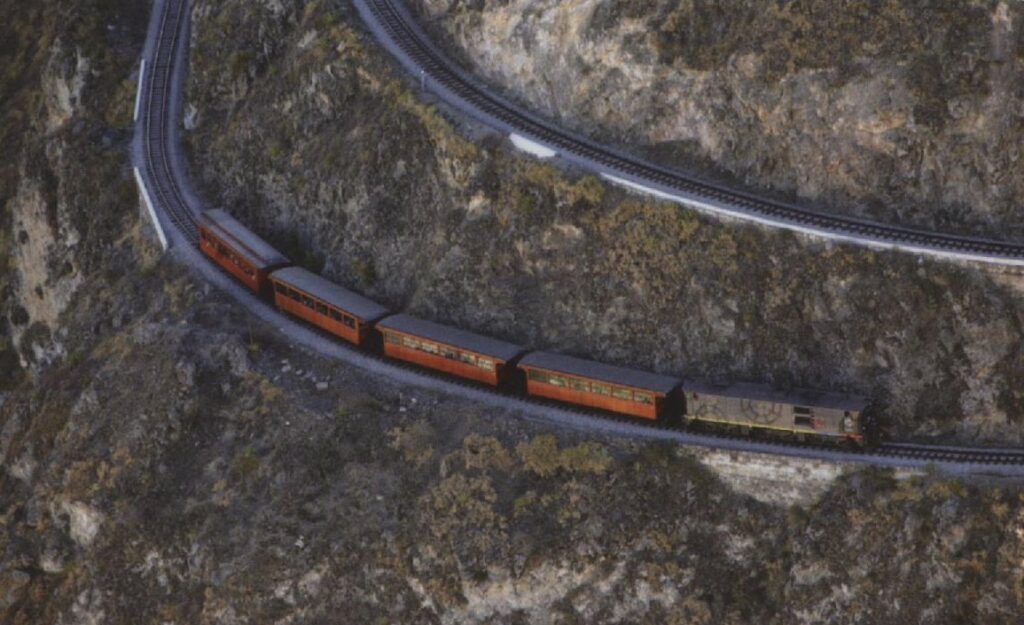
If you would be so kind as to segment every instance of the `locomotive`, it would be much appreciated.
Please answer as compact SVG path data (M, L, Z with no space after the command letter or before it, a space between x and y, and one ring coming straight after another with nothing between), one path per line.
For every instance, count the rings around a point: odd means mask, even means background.
M865 447L875 444L875 428L868 400L859 396L803 389L780 391L765 385L747 384L720 385L621 367L551 352L541 351L400 313L396 314L370 299L292 264L286 257L223 210L207 210L199 216L198 227L201 251L248 289L281 310L359 348L502 391L609 412L644 420L755 433L778 433L791 438Z

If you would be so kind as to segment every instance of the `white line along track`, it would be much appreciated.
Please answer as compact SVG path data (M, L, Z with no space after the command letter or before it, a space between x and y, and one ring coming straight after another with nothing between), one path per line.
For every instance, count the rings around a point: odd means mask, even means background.
M141 195L143 199L160 243L165 252L169 246L168 240L153 205L152 200L138 167L133 167L134 175Z
M140 64L140 71L138 81L138 85L134 108L133 121L138 121L140 111L140 107L143 93L143 88L145 77L146 62L144 58Z

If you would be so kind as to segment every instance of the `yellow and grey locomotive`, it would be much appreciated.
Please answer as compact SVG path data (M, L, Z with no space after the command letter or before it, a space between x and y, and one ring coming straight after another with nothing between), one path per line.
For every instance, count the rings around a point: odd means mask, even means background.
M717 385L691 381L683 381L686 405L684 419L687 424L710 423L734 427L777 431L817 438L825 438L865 445L870 435L870 418L865 413L869 403L865 398L842 394L800 389L777 391L768 386L744 383L729 385Z

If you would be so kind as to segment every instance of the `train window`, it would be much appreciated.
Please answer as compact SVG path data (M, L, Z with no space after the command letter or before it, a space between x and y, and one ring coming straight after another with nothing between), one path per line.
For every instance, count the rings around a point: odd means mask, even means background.
M607 396L611 395L611 391L610 387L601 384L593 383L591 385L592 392L595 394Z
M385 333L384 336L385 341L392 344L401 344L401 339L398 335L391 333Z
M301 300L300 294L295 290L293 289L289 289L289 293L288 293L290 298L297 302L300 302Z
M437 344L424 342L421 346L422 351L432 354L437 354L439 351Z
M283 284L279 283L274 283L275 285L275 291L280 294L285 295L287 294L287 289Z
M794 425L806 427L814 427L813 417L806 415L795 415L794 418Z
M548 383L548 379L546 374L540 371L530 369L532 370L528 370L528 378L531 380L544 383Z
M403 346L413 349L417 349L419 345L417 340L407 336L403 336L402 339Z
M459 354L459 359L463 362L473 365L477 364L476 363L476 358L473 354L465 353L464 352Z
M630 390L617 388L612 390L612 396L618 399L632 400L632 394Z
M482 369L489 371L494 371L494 364L492 361L480 358L478 361L478 366Z
M634 392L634 398L636 402L649 405L654 403L651 395L646 393Z
M352 328L356 328L356 323L354 318L348 315L342 315L342 323L347 327Z
M550 376L548 383L554 386L561 387L566 387L567 383L566 379L560 376Z
M329 311L329 315L332 320L341 322L343 318L342 312L341 314L337 309L331 308Z
M440 351L442 356L447 359L452 360L457 360L457 352L450 348L442 347Z
M308 308L313 309L314 307L313 300L307 296L303 295L302 298L302 304Z
M569 386L574 390L582 392L590 392L589 384L581 380L573 379L569 379Z
M807 407L797 406L793 406L793 413L797 415L812 415L812 410Z
M326 316L328 312L327 306L321 303L317 302L316 305L316 309L319 314Z

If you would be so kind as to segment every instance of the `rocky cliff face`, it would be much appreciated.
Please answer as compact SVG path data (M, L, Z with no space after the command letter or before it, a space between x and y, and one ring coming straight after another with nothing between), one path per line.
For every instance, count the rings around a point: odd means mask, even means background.
M515 97L568 126L643 150L670 164L698 170L761 190L772 190L815 207L934 228L974 231L1022 238L1020 202L1024 186L1019 164L1024 126L1024 50L1021 5L1003 0L924 4L905 0L838 3L814 0L767 4L728 0L710 2L666 0L486 0L479 2L416 0L411 3L465 64Z
M144 18L144 7L134 7L115 16L92 1L62 17L56 1L27 6L3 8L9 19L0 30L0 92L3 104L0 128L5 157L0 165L0 366L0 392L25 372L35 375L69 351L67 332L60 319L84 285L95 288L112 257L126 252L110 245L113 235L125 232L134 221L135 191L124 157L133 92L128 63L134 44L128 31Z
M504 139L445 116L418 95L375 46L361 36L358 19L348 7L296 0L275 3L195 2L189 105L194 171L214 203L221 204L306 265L396 308L529 344L675 374L857 391L875 397L894 436L945 433L965 438L1019 442L1024 411L1022 352L1024 309L1018 278L895 254L816 243L789 234L705 220L679 208L630 197L595 180L517 155ZM524 21L522 37L544 37L545 20L534 36ZM746 136L742 123L728 132Z
M950 622L1018 623L1024 608L1024 506L1016 491L926 477L898 482L881 470L813 477L821 498L800 507L770 506L733 491L679 448L561 432L435 393L403 388L296 350L276 332L165 261L143 237L124 151L145 8L136 2L45 0L1 7L2 136L15 158L0 161L4 207L0 246L4 330L0 373L27 372L3 380L0 403L0 622L7 624L484 623L933 623ZM434 270L438 219L445 219L464 255L479 253L495 230L491 220L506 219L536 278L510 265L505 284L544 282L573 249L586 267L602 222L623 242L609 247L637 285L665 253L685 253L657 238L664 228L720 249L708 264L730 273L742 246L766 246L764 234L725 231L662 206L646 206L509 155L491 138L473 148L391 78L385 65L323 4L199 4L198 38L219 36L223 55L208 58L211 65L235 58L237 77L209 80L211 101L232 103L227 113L196 96L192 115L199 133L220 121L225 149L257 127L249 125L267 102L290 103L292 113L262 114L268 136L255 138L250 173L231 162L239 183L259 182L260 194L244 195L226 177L224 198L267 201L239 212L283 244L335 240L321 255L302 256L386 298L399 296L486 325L504 310L510 328L530 327L483 294L471 307L433 299L438 285L457 280ZM980 310L981 321L950 326L960 333L1013 321L1012 296L976 274L909 265L890 269L873 286L919 284L921 300ZM731 456L703 461L732 469L739 489L763 488L767 463ZM337 61L285 72L262 57L290 59L297 51ZM969 362L1006 382L991 355L1004 353L983 342ZM300 199L307 186L322 193L322 204L272 203L272 197ZM332 152L308 137L317 134L338 148L330 167L302 169ZM364 175L383 164L392 165L378 178L317 178L332 170ZM348 214L332 209L334 194L355 193ZM832 249L828 263L864 263L867 259ZM273 98L259 93L262 74L281 82ZM422 245L419 259L375 250ZM776 261L810 262L809 251L782 251ZM387 187L402 184L417 190L406 205ZM404 139L371 121L373 112L402 129ZM302 228L290 229L278 211L289 205ZM270 119L311 126L293 136ZM399 282L391 265L413 267L426 265ZM324 225L344 219L362 239ZM346 130L344 141L324 131L328 119ZM856 264L835 280L864 281ZM554 318L556 331L569 336L569 324ZM252 97L254 109L241 111L243 94ZM467 286L487 285L487 279L471 275ZM331 32L329 45L308 32ZM448 273L469 267L448 260ZM807 288L825 279L812 273Z

